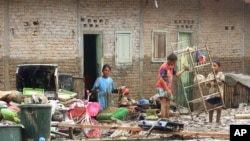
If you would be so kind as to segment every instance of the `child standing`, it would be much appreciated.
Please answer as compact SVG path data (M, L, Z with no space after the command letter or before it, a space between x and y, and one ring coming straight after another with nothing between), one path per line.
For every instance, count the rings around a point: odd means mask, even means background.
M216 80L207 82L207 84L206 84L209 88L209 94L215 93L218 92L218 89L215 81L216 81L218 82L218 86L220 91L222 95L222 97L215 97L207 100L208 103L210 107L212 107L216 105L222 105L223 95L224 82L225 78L224 74L220 70L221 63L218 61L213 61L212 65L212 69L215 71L216 76ZM220 122L221 112L221 108L216 109L217 112L216 121L218 123ZM214 110L210 110L212 111L209 111L209 122L212 122L213 118L213 116ZM207 78L207 80L212 79L214 78L214 74L212 73L210 73Z
M111 66L109 64L105 64L102 69L103 75L96 80L92 89L93 94L94 93L97 93L97 97L98 101L101 105L101 111L105 109L111 104L113 103L113 98L112 100L111 95L113 92L115 93L119 92L117 91L122 89L120 88L116 89L114 85L114 82L112 78L110 77L109 77L111 70Z
M167 118L169 117L170 107L170 102L173 98L172 91L172 81L174 74L175 76L179 76L186 70L182 70L178 72L174 69L175 64L176 66L177 59L178 59L176 55L172 53L167 57L167 61L162 64L159 69L158 74L158 80L156 84L158 93L160 99L161 107L161 118ZM187 70L188 70L188 68L184 68Z

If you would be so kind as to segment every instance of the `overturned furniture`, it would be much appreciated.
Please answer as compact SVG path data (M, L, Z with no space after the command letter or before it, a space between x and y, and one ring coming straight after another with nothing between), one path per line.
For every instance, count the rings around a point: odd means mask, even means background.
M225 76L224 94L225 93L224 99L225 101L225 106L228 108L237 108L239 105L239 103L245 103L249 104L250 102L250 76L242 74L230 73L226 73Z

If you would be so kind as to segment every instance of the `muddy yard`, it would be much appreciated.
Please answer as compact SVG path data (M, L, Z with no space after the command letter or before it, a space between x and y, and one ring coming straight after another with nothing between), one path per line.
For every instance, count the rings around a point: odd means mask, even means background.
M124 130L103 130L102 134L102 138L98 139L89 139L85 138L83 134L78 134L74 140L131 140L152 140L150 141L157 140L191 140L208 141L212 140L216 141L229 140L230 125L235 124L250 124L250 119L235 119L235 114L245 114L250 112L250 107L245 104L240 104L238 109L234 109L230 108L226 109L223 109L222 113L221 122L216 124L215 121L216 111L214 114L214 122L209 124L208 119L208 114L202 113L197 116L193 116L193 121L190 115L181 115L178 117L174 117L169 120L176 121L184 124L184 130L175 132L171 131L164 131L155 130L146 138L147 131L141 131L136 133L132 133L128 131ZM125 126L138 127L135 121L125 122L117 123L120 126ZM72 141L69 139L57 137L51 140L56 141L63 140L66 141ZM110 125L110 123L102 123L102 125ZM115 123L111 123L114 124L115 126Z

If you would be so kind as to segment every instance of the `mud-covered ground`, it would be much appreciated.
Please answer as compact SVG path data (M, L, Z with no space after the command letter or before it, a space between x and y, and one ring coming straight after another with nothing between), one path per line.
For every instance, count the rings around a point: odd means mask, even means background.
M218 123L215 122L216 118L216 112L214 112L214 119L213 123L209 123L208 120L208 114L204 113L202 113L197 116L193 116L193 121L190 115L181 115L178 117L174 117L169 120L174 121L185 124L184 125L184 130L179 133L181 134L165 134L151 133L147 138L146 135L147 131L142 131L137 134L131 135L131 133L127 131L123 130L124 131L119 131L103 130L103 134L102 138L98 139L88 139L82 134L81 133L77 136L76 136L74 140L80 140L78 141L87 140L148 140L152 141L157 140L187 140L212 141L210 140L216 141L229 140L229 135L230 125L235 124L250 124L250 119L235 119L235 114L245 114L250 113L250 106L247 106L243 104L242 104L236 109L230 109L232 108L224 109L222 111L221 121L222 122ZM54 141L70 141L72 140L64 138L58 137L55 139L51 139ZM136 122L131 123L125 122L124 123L120 123L128 126L136 126ZM196 133L194 132L202 133L202 135L196 134L185 134L189 132ZM223 136L214 135L209 133L223 134L221 135Z

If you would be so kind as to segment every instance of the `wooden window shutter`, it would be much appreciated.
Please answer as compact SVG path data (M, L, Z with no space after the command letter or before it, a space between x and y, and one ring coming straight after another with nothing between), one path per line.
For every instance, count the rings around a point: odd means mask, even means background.
M154 42L153 40L154 44L154 48L153 57L156 58L165 58L166 56L166 34L164 33L154 33L154 39L153 37Z
M116 63L127 63L132 62L132 58L131 43L131 34L129 33L117 33L116 35L116 39L115 54L116 52L115 59Z

